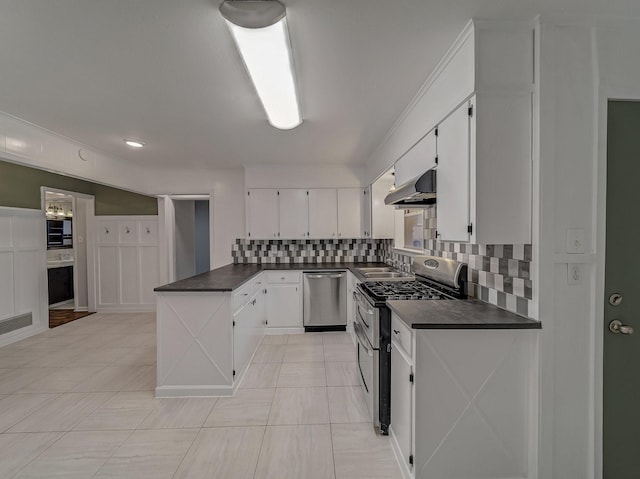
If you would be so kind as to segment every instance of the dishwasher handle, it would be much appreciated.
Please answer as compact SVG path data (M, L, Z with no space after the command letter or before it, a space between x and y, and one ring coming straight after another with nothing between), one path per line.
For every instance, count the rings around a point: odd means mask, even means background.
M305 274L305 277L311 279L339 279L344 277L344 273L335 274L331 273L333 274Z

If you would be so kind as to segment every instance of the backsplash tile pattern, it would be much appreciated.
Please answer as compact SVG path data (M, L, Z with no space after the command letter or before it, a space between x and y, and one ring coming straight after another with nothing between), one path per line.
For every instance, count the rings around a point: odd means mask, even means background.
M468 264L468 275L469 295L524 316L528 316L533 293L530 267L532 259L532 246L528 244L506 245L482 245L442 241L436 240L437 218L436 205L425 208L424 254L457 260ZM396 250L393 254L393 259L403 263L410 263L412 256Z
M390 257L394 241L390 239L328 239L306 240L259 240L237 239L232 248L233 262L237 264L251 264L274 263L278 264L295 263L333 263L356 262L381 262Z

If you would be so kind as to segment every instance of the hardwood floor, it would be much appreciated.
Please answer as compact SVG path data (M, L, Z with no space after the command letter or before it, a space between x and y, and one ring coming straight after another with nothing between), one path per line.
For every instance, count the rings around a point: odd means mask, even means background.
M51 309L49 312L49 327L53 328L90 315L95 313L89 312L76 312L72 309L66 310L55 310Z
M402 479L388 437L377 436L368 418L363 393L359 390L356 364L348 354L351 338L345 333L316 333L305 335L265 337L245 379L234 397L156 398L156 329L154 313L99 313L0 348L0 478L164 478L183 479ZM306 345L311 353L301 352Z

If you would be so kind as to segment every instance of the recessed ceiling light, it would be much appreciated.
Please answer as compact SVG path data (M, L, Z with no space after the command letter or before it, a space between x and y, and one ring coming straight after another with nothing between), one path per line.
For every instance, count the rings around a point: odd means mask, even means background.
M137 140L129 139L124 139L125 144L133 148L141 148L145 146L145 142Z

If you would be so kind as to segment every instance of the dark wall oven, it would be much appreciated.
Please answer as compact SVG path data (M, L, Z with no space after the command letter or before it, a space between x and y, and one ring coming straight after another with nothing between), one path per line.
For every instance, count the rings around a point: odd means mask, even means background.
M72 231L72 219L48 219L46 223L47 237L47 249L69 248L73 248Z

